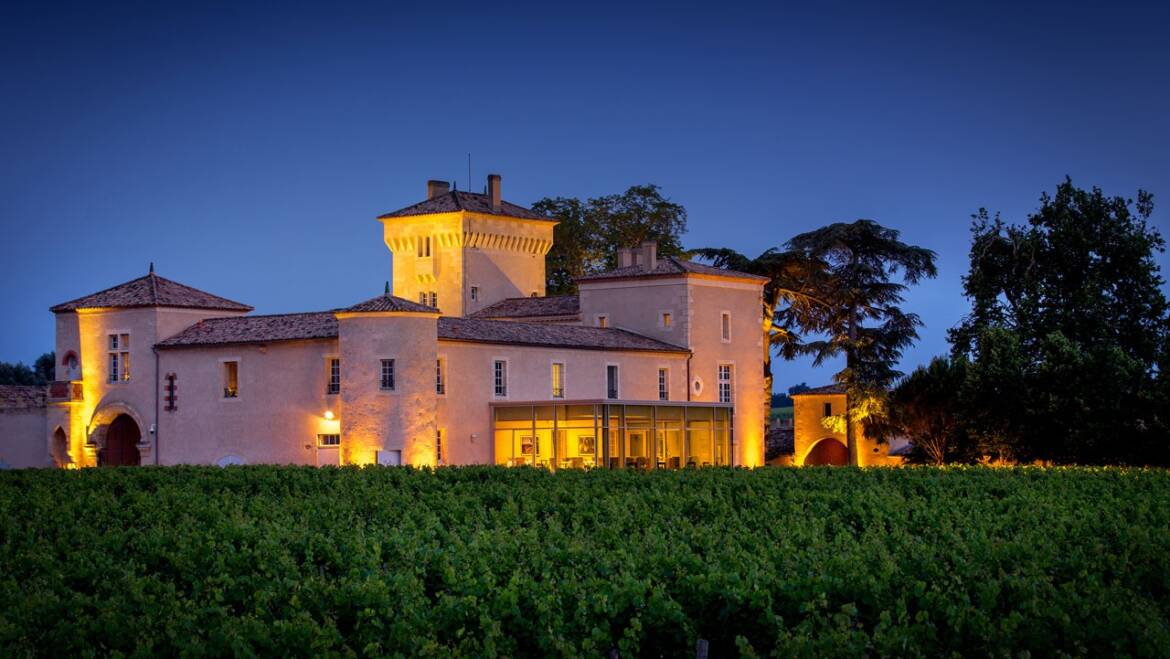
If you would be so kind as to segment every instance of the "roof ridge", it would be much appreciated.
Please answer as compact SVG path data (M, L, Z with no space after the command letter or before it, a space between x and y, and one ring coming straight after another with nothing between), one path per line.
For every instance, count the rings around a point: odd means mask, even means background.
M147 275L149 279L151 288L151 297L152 301L155 305L159 304L156 275L154 272L152 262L150 271Z

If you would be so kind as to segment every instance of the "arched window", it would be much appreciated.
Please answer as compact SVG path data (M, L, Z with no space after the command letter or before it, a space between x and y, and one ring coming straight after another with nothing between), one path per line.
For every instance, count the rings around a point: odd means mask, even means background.
M77 355L72 351L68 351L64 356L62 360L62 366L64 367L65 377L66 380L81 380L80 365Z

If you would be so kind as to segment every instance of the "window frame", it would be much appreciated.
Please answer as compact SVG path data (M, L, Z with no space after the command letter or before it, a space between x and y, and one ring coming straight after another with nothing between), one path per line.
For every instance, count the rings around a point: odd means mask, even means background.
M609 313L594 314L594 327L599 328L609 328L610 326L609 322L610 318Z
M674 326L673 309L667 309L665 310L660 310L658 316L658 328L668 332L673 330Z
M507 399L509 396L509 359L504 357L494 357L492 361L492 371L491 371L493 387L492 391L493 395L493 399ZM502 363L502 370L499 368Z
M621 400L620 364L611 362L605 364L606 400ZM613 384L613 389L610 388L610 380L609 375L612 368L614 373Z
M396 357L384 357L379 359L379 391L389 393L396 392L397 372ZM389 386L387 386L387 373L389 376Z
M566 365L564 360L553 360L550 364L550 386L551 384L550 398L554 400L561 400L565 399L566 389ZM559 368L559 388L558 385L558 366Z
M341 437L340 433L318 433L316 436L316 448L339 448L341 444ZM335 441L328 441L327 438L336 438Z
M735 389L735 362L726 361L717 363L717 401L720 403L734 403ZM724 369L727 369L727 380L724 379ZM727 394L725 399L724 392L725 386Z
M327 355L325 358L326 384L325 395L339 395L341 390L341 361L339 355ZM335 362L337 367L336 378L335 382L334 366Z
M241 359L237 356L219 358L222 390L220 400L224 402L232 402L240 400L240 369ZM228 396L228 374L227 372L228 364L235 364L236 374L236 391L234 396Z
M670 391L670 370L669 366L659 366L657 370L658 384L658 401L669 401Z
M822 418L828 418L834 416L833 410L832 401L825 401L822 405Z
M436 356L435 388L436 396L442 397L446 397L446 385L447 381L446 374L447 359L445 354L440 354Z
M131 330L126 329L106 329L107 339L107 356L106 365L107 371L106 384L122 384L132 382L132 363L130 347L133 343Z
M720 313L720 334L722 343L732 343L732 319L731 312L727 310L722 310Z

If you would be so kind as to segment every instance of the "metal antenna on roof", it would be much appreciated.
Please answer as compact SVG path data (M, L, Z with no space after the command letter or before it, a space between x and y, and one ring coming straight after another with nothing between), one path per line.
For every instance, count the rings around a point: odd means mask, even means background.
M384 294L387 296L391 295L390 294L390 288L389 281L386 281L385 286Z

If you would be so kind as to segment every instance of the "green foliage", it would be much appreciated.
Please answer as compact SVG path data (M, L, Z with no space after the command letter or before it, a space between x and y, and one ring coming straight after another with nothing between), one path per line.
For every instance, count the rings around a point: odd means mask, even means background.
M682 253L681 236L686 230L686 212L684 207L663 197L658 186L649 184L629 187L625 192L582 201L575 198L543 198L532 205L533 210L561 220L554 230L554 243L546 258L547 293L551 295L576 292L575 277L616 267L616 250L620 247L634 247L647 240L657 240L659 256L676 256Z
M599 656L616 647L622 656L688 656L699 637L711 642L711 656L1166 656L1170 646L1170 473L1158 470L1106 469L708 469L644 474L618 471L562 472L484 467L429 469L177 468L0 472L0 654L6 657L100 655Z
M1051 197L1044 193L1039 210L1022 226L1008 224L982 210L973 218L970 272L964 277L964 290L972 305L971 313L950 334L954 354L972 361L971 397L989 405L976 409L981 443L1016 459L1092 464L1170 464L1170 414L1166 401L1164 379L1169 362L1170 316L1154 254L1164 249L1164 239L1147 223L1153 208L1151 195L1139 191L1137 201L1104 195L1100 189L1081 190L1066 179Z
M887 403L887 414L880 418L871 419L866 425L866 435L884 440L900 436L910 439L912 443L911 461L916 463L941 464L957 462L970 463L977 462L982 456L977 445L968 435L965 414L969 406L964 399L965 387L968 379L969 363L962 358L935 357L927 366L919 367L899 382L889 395Z
M55 375L55 352L51 352L43 354L35 360L34 364L31 368L21 362L12 363L0 362L0 385L42 385L52 381Z

